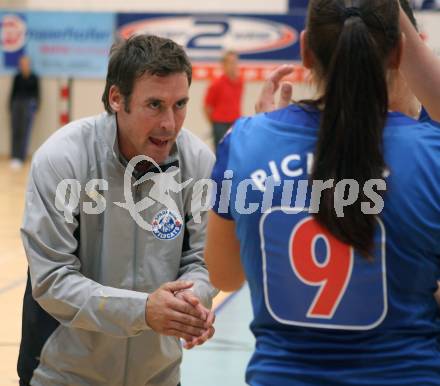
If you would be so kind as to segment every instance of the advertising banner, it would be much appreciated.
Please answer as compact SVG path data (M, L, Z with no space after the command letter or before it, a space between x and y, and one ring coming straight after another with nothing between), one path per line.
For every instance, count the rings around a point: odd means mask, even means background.
M2 11L0 15L0 73L11 73L15 71L18 59L21 55L25 54L31 57L33 69L41 76L100 78L104 77L106 72L109 49L113 40L114 25L115 17L112 13L55 12L28 12L22 13Z
M122 13L117 15L117 36L127 38L134 34L146 33L153 34L172 39L183 46L186 50L194 65L194 79L208 79L218 74L218 63L224 50L235 50L239 55L244 77L248 80L261 80L266 73L281 63L291 63L300 60L299 41L300 33L304 27L305 17L304 13L285 15L238 14L219 14L215 15L201 14L132 14Z

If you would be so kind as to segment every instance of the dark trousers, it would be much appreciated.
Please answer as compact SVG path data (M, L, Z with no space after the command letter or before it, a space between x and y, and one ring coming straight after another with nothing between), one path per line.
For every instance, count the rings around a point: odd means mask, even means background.
M24 161L26 157L28 148L29 140L36 110L36 100L32 98L21 98L12 100L11 113L11 158L18 159Z
M227 122L213 122L212 124L214 143L215 149L216 149L219 143L231 126L232 126L233 122L225 123Z

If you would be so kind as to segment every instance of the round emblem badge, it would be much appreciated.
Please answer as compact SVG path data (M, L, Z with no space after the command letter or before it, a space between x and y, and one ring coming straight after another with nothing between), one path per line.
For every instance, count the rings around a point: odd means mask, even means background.
M152 223L152 231L155 237L161 240L170 240L176 238L180 233L182 229L182 222L176 214L171 211L165 209L158 212L154 217Z
M0 30L0 43L2 46L4 52L15 52L19 50L24 47L26 40L26 32L27 28L25 23L23 19L16 15L12 14L8 14L3 16L3 20L0 20L0 26L2 27Z

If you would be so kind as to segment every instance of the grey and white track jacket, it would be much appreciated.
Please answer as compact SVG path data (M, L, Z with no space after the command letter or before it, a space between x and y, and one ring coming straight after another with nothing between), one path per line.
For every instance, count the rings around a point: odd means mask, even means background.
M206 306L210 306L215 291L208 281L208 275L203 258L206 212L201 212L201 221L197 221L191 210L194 184L199 180L209 178L215 158L207 146L185 129L180 132L173 152L162 167L139 185L133 176L128 186L124 182L125 165L119 153L115 115L104 114L76 121L59 130L47 140L34 156L27 190L24 220L21 233L29 265L29 275L23 310L23 332L18 369L21 380L35 386L87 385L94 386L176 386L180 379L181 345L177 338L159 335L150 329L145 323L145 306L148 295L163 283L180 279L195 281L194 291ZM153 224L153 230L143 229L124 205L127 199L124 188L129 189L134 203L148 197L160 177L172 173L173 182L184 183L181 192L161 187L164 197L171 198L180 212L183 223L175 216L168 217L160 197L152 197L139 214L146 223ZM69 186L63 198L63 186Z

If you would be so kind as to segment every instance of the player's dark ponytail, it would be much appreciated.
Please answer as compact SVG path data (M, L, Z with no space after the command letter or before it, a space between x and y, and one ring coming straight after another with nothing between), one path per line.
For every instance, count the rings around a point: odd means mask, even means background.
M371 179L381 179L385 168L382 145L382 136L388 110L387 73L387 61L392 50L399 43L398 4L392 0L365 0L357 2L358 7L346 7L344 0L311 0L309 12L307 43L319 63L318 76L324 80L325 88L321 102L323 107L312 176L312 180L334 180L334 184L344 179L353 179L359 183L359 197L355 204L344 207L344 217L337 217L335 210L334 188L323 190L321 198L319 212L315 214L317 220L339 239L353 246L366 256L372 251L374 231L376 223L375 216L362 213L361 202L370 202L363 192L364 183Z

